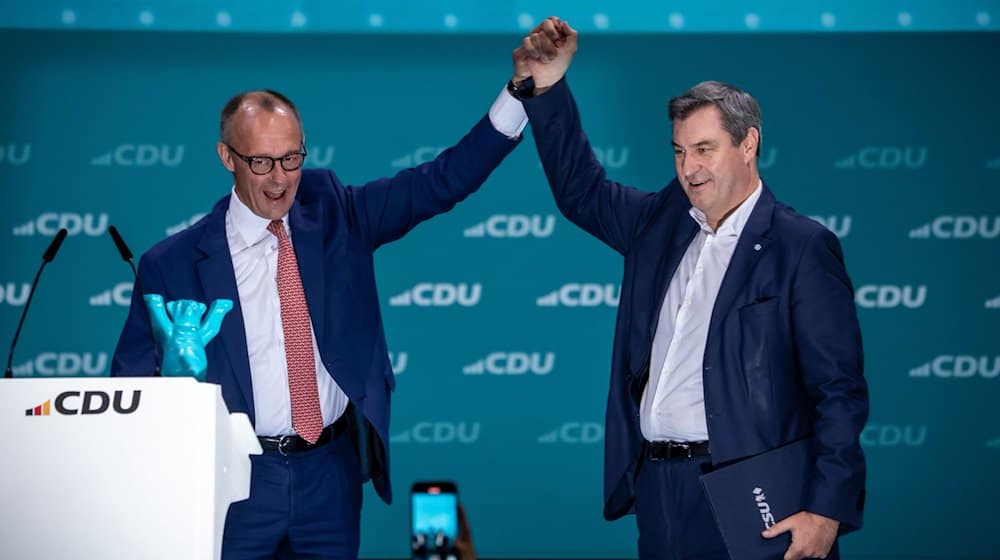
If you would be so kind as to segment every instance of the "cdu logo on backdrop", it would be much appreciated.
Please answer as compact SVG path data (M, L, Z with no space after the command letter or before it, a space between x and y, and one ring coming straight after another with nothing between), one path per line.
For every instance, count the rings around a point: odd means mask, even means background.
M444 307L456 305L467 307L474 307L481 301L482 285L478 283L471 284L461 283L456 284L450 283L417 283L413 288L391 297L389 301L390 306L403 307L411 306L426 307Z
M630 150L628 146L622 145L617 146L591 147L596 158L602 166L608 169L620 169L624 167L628 164Z
M929 222L911 230L907 236L911 239L969 239L973 238L996 239L1000 234L1000 216L946 216L937 217Z
M852 222L852 216L830 216L826 217L816 216L810 216L808 217L818 222L841 239L845 238L850 233Z
M158 166L174 168L180 165L183 161L185 145L180 145L122 144L109 151L91 159L90 165L100 167L149 167Z
M394 374L398 376L406 371L408 366L408 354L406 351L397 353L389 352L389 359L391 368Z
M133 287L133 281L121 282L110 288L99 293L89 297L88 302L91 307L106 307L114 305L119 306L126 307L130 306Z
M989 379L997 378L1000 373L1000 356L941 355L928 362L909 370L909 378L927 378L932 375L939 378L965 379L979 377Z
M559 288L536 299L536 306L543 307L555 307L559 306L574 307L596 307L600 306L617 307L620 299L620 286L613 284L581 283L567 283Z
M186 229L201 219L207 214L203 213L196 213L187 219L167 227L166 230L166 235L170 236Z
M927 436L927 425L870 424L863 429L860 438L861 444L866 447L920 447L926 444Z
M21 166L27 164L31 157L31 144L21 144L23 145L10 144L4 145L0 144L0 164L8 164L14 166Z
M480 437L481 426L479 422L452 422L440 421L434 422L427 421L418 423L406 430L390 436L390 443L444 444L456 443L466 445L475 443Z
M38 235L53 236L62 228L67 228L69 237L82 234L93 237L103 236L106 231L109 223L108 214L104 213L97 214L64 212L60 213L46 212L27 222L14 227L12 233L16 236L33 236Z
M552 352L541 353L537 352L492 352L485 357L463 367L463 375L482 375L486 373L493 375L523 375L529 372L536 375L547 375L553 371L556 354Z
M96 353L88 352L81 353L69 352L42 352L32 359L16 365L12 368L14 375L21 376L49 377L54 376L66 377L81 376L101 376L107 374L109 358L108 354L103 352Z
M984 308L989 309L1000 310L1000 295L995 297L988 300L984 303Z
M316 145L308 147L306 163L309 167L320 168L327 168L332 164L335 151L335 147L331 145L323 146Z
M390 165L394 168L406 168L416 166L431 161L448 147L426 146L420 146L413 151L393 159Z
M856 304L863 308L890 308L903 307L914 309L922 307L926 303L927 286L921 285L917 286L879 285L863 285L856 290L855 295Z
M837 160L834 164L834 169L862 169L871 170L920 169L926 166L928 150L927 146L868 146L860 149L856 152Z
M537 443L544 444L552 444L556 443L571 444L595 444L604 440L604 427L601 423L595 422L571 421L563 424L554 430L544 433L537 438Z
M778 148L774 147L771 147L763 150L757 161L759 169L763 170L772 168L776 164L778 155Z
M23 306L27 301L30 294L31 283L21 283L7 282L5 283L0 283L0 303L15 306Z
M536 238L547 238L551 236L554 230L556 219L554 215L544 215L497 214L491 216L485 220L463 230L463 236L470 238L480 238L484 237L497 238L522 238L530 236Z

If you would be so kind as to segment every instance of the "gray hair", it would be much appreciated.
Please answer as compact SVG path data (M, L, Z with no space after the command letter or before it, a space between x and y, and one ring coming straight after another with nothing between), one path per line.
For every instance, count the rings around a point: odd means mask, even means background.
M761 136L761 112L758 102L748 93L731 85L716 81L706 81L696 85L681 95L672 99L669 103L669 117L671 121L684 120L696 111L707 106L715 106L721 113L722 126L730 135L734 145L737 146L745 139L750 128L756 128ZM760 156L760 142L758 142L757 155Z

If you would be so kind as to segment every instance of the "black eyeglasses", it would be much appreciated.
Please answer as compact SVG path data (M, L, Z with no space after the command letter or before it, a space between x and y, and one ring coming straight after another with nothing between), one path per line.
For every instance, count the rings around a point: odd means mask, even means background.
M273 169L276 161L280 161L281 167L284 171L289 172L297 170L303 165L307 153L304 147L300 151L276 158L267 156L246 156L240 153L230 145L226 143L227 148L240 159L247 163L248 166L253 173L259 175L268 175Z

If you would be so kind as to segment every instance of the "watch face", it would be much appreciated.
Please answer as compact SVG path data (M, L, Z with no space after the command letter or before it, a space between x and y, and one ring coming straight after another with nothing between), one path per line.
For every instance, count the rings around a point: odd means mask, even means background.
M519 84L515 85L513 79L508 82L507 88L510 94L517 99L521 100L533 97L534 84L533 80L530 76Z

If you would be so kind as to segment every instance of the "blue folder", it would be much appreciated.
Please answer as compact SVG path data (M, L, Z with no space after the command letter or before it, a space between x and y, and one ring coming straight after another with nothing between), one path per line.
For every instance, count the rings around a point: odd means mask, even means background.
M771 539L762 538L761 532L781 520L804 509L808 482L813 469L814 457L812 438L807 438L722 467L700 477L731 560L780 560L791 543L790 532Z

